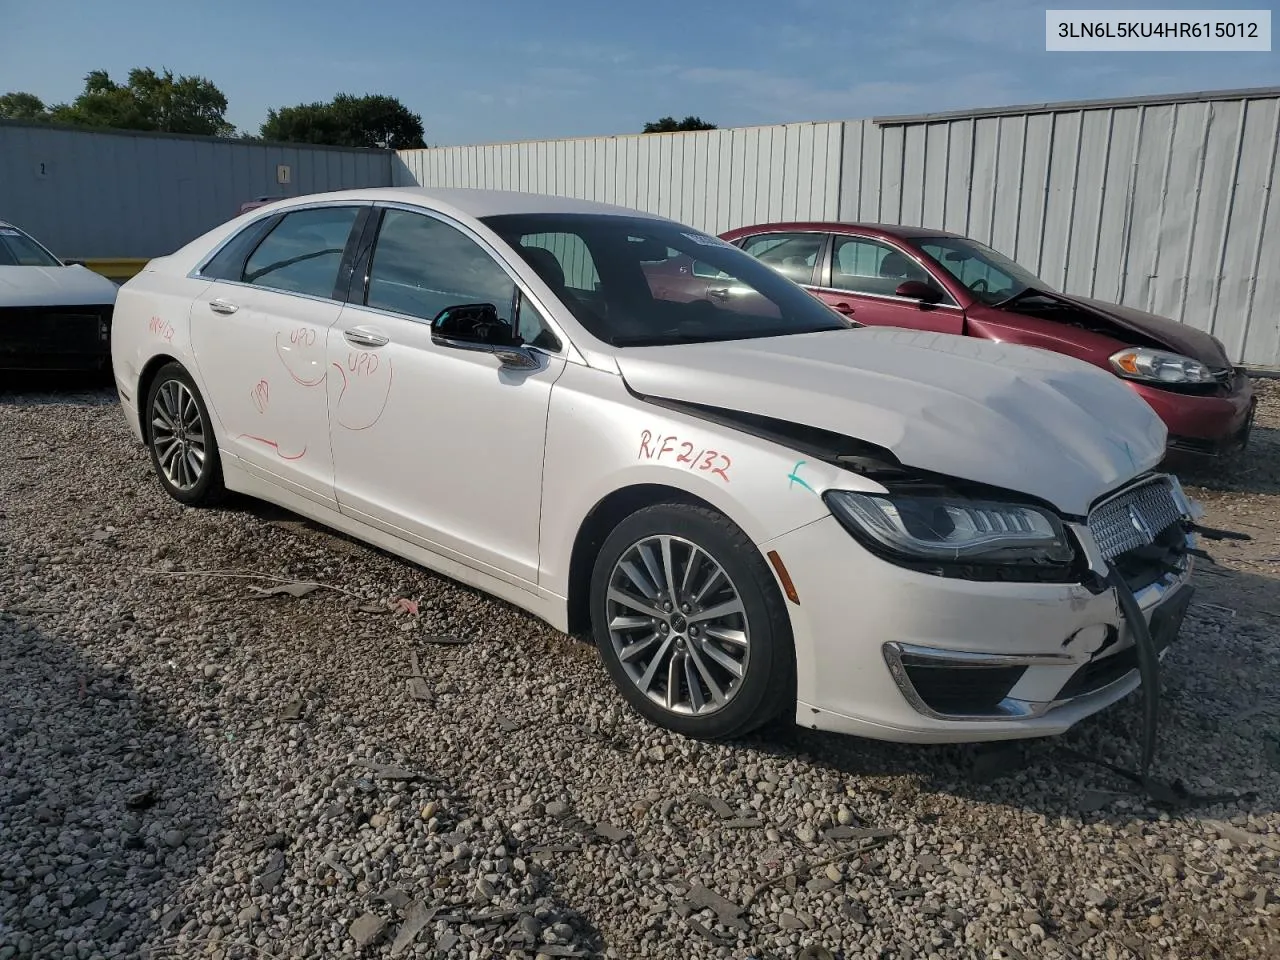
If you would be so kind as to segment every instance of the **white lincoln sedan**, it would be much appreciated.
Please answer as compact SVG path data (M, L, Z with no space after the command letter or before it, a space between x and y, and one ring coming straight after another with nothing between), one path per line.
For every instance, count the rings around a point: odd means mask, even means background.
M519 193L384 188L305 196L248 212L148 266L118 293L111 353L123 410L169 495L188 505L210 504L228 489L270 501L516 604L565 632L590 635L621 694L650 721L696 737L736 737L788 711L804 726L898 741L966 741L1056 734L1133 691L1177 633L1189 599L1194 507L1173 477L1155 471L1167 439L1160 419L1118 379L1080 360L1007 344L852 323L740 249L668 219L597 203Z

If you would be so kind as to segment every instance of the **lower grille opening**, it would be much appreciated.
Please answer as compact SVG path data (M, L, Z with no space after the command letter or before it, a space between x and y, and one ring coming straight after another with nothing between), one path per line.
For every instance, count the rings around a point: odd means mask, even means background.
M1185 562L1187 545L1185 533L1180 524L1174 524L1167 527L1157 535L1151 544L1126 551L1115 557L1112 562L1120 572L1132 592L1137 592L1171 574L1181 573Z
M903 656L903 666L910 681L920 699L932 710L941 714L957 716L978 716L999 714L999 706L1027 670L1025 666L1001 666L985 667L949 664L923 658Z
M1055 699L1067 699L1087 694L1103 688L1118 680L1137 669L1137 658L1135 649L1131 647L1119 653L1088 663L1077 671L1057 695Z

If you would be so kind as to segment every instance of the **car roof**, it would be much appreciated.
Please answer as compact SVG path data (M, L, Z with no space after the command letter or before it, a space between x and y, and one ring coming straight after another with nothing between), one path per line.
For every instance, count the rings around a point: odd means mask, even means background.
M738 236L763 232L783 232L787 231L804 232L862 233L873 236L891 237L900 239L930 237L950 237L963 239L964 235L943 230L907 225L883 223L842 221L790 221L792 222L763 223L746 226L727 231L724 235Z
M461 214L476 219L505 214L576 213L641 216L656 219L664 219L626 207L574 198L524 192L468 188L380 187L356 189L294 197L275 203L275 209L279 211L295 205L340 200L354 200L374 202L400 202L431 207L447 213Z

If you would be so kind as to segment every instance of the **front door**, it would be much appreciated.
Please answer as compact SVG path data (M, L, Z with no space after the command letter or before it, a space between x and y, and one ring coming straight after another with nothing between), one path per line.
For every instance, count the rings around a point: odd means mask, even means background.
M847 235L835 235L831 248L829 278L815 293L828 305L856 321L870 325L885 325L962 335L964 328L964 313L945 291L941 303L931 304L898 296L895 291L906 280L923 281L943 292L942 286L913 256L881 240Z
M293 211L284 216L253 249L243 249L233 264L215 259L204 271L216 278L192 305L191 320L193 351L206 388L208 403L220 428L220 448L239 459L247 469L298 494L327 506L335 506L326 399L326 337L343 308L334 293L345 248L361 208L354 206L324 206Z
M504 580L531 588L536 584L544 445L550 390L566 364L555 339L541 334L541 321L517 295L514 280L487 249L453 223L423 213L393 208L382 212L363 289L356 289L327 337L330 429L338 501L344 513ZM493 353L444 345L434 337L431 322L446 306L491 303L504 321L515 321L538 364L529 370L506 368Z

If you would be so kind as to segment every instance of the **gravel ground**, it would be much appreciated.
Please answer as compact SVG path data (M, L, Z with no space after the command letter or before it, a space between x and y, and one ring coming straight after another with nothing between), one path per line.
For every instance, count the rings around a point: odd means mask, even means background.
M1138 696L1058 739L993 748L893 746L779 727L734 746L696 743L648 727L621 706L593 652L503 604L264 506L237 500L217 511L187 511L163 495L109 392L94 388L0 394L0 960L16 957L551 957L772 958L813 957L1259 957L1280 955L1280 590L1280 383L1258 383L1264 398L1254 445L1239 462L1193 479L1212 523L1253 533L1254 543L1209 545L1223 563L1199 575L1200 596L1166 665L1158 777L1232 799L1155 807L1115 773L1062 752L1063 746L1132 767L1140 716ZM192 571L247 571L334 585L302 596L256 594L273 582L181 574Z

